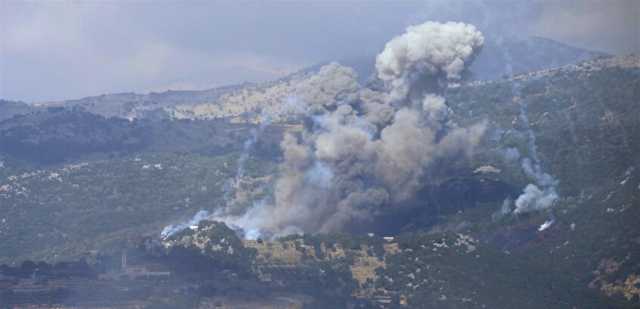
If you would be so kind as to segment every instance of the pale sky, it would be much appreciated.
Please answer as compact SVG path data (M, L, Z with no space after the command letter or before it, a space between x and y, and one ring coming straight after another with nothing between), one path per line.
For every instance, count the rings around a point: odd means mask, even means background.
M514 0L470 0L380 1L371 0L229 1L158 1L136 0L30 1L0 0L0 99L35 101L70 99L115 92L141 92L188 89L203 89L247 81L256 82L274 79L318 62L351 58L375 53L383 48L385 42L403 31L406 26L430 20L447 21L463 21L473 23L487 35L515 34L544 36L572 45L617 54L624 54L640 50L639 23L640 1L630 0L534 1Z

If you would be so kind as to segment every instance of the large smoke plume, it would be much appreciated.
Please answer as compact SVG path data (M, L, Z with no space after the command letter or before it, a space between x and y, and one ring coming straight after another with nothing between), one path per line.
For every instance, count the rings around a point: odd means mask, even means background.
M336 96L312 95L300 96L306 120L302 132L287 134L280 144L284 157L271 201L261 201L240 217L226 215L223 211L216 214L214 218L247 231L247 237L256 237L262 233L274 235L342 231L352 223L365 223L390 207L412 197L425 179L425 174L434 161L447 162L446 159L469 155L484 133L486 126L484 122L468 127L459 127L449 119L451 111L447 105L443 95L450 82L458 81L483 44L483 35L473 26L461 23L440 23L428 22L420 25L408 27L405 33L388 42L376 61L377 76L384 84L383 91L357 87L357 76L352 70L333 64L321 69L317 81L329 79L330 90Z
M287 134L281 144L284 156L279 178L276 183L273 203L261 206L263 215L256 228L274 233L298 231L308 233L338 231L353 222L365 222L387 207L411 197L420 186L425 172L433 160L460 153L469 154L482 136L485 127L484 122L464 129L448 120L449 109L442 95L449 81L456 81L483 44L483 37L473 26L460 23L428 23L409 27L405 33L388 42L376 62L378 78L386 84L386 91L363 89L342 96L342 100L315 105L308 116L310 120L301 134ZM346 85L353 85L353 80L343 78L339 81ZM355 81L355 73L340 76L352 76Z

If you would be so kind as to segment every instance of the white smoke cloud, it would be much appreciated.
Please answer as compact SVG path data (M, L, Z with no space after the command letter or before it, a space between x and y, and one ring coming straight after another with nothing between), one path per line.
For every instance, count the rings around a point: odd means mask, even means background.
M193 225L197 225L201 221L205 219L209 216L209 212L204 210L200 210L190 219L188 221L177 224L167 226L163 229L161 233L161 237L166 238L178 232L188 228Z
M553 187L542 190L535 184L528 184L525 188L523 193L516 199L515 203L516 207L514 211L515 214L520 214L539 210L546 209L552 206L554 201L558 198L558 196Z
M391 95L395 99L401 99L406 98L416 79L427 77L436 78L428 82L435 83L447 82L441 79L455 80L460 78L462 73L474 56L480 49L484 42L484 37L473 25L451 22L445 23L427 22L420 25L408 27L406 32L388 42L383 50L376 59L376 67L379 79L391 83L392 89Z

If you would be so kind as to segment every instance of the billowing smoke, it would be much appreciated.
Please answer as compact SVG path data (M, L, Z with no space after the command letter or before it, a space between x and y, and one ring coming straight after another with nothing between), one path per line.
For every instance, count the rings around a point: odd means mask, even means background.
M356 100L360 86L359 86L356 73L352 69L340 65L336 63L331 63L324 66L314 75L296 85L296 94L307 109L316 110L320 111L327 108L333 108L337 105L350 103Z
M528 184L525 188L523 193L517 198L515 203L516 207L514 211L516 214L529 212L539 210L545 209L551 207L558 196L553 187L549 187L541 190L537 185L533 184Z
M354 70L333 64L321 69L317 78L309 81L311 87L320 90L307 94L297 94L298 99L308 107L297 109L305 112L306 121L302 132L286 134L280 144L284 157L271 201L261 201L240 217L218 212L214 217L244 230L250 239L258 236L341 231L353 223L365 223L403 201L412 198L425 179L425 174L434 161L442 162L465 155L469 156L484 134L486 124L482 122L468 127L460 127L450 120L450 110L443 95L450 82L458 81L483 44L483 35L472 26L460 23L428 23L407 28L407 32L389 41L377 58L376 66L378 78L384 83L383 90L360 88Z
M402 99L414 91L435 90L448 81L461 79L461 75L482 46L484 41L482 34L472 25L451 22L443 24L434 22L427 22L423 24L409 27L405 33L393 39L387 43L383 52L379 54L376 60L376 70L380 79L391 84L392 88L391 96L395 99Z
M550 174L543 172L539 162L533 163L531 159L527 158L522 160L522 166L525 174L534 180L536 184L532 183L528 184L521 195L516 199L515 204L516 207L514 211L515 214L530 212L550 208L558 198L558 195L556 191L557 181ZM537 155L533 155L534 160L538 160Z
M299 232L307 233L339 231L352 222L366 222L385 209L411 197L421 185L425 172L434 160L457 154L470 154L484 133L485 124L481 123L464 129L449 121L450 110L442 96L448 81L458 80L483 43L483 36L472 26L459 23L440 24L429 22L422 25L409 27L406 33L390 41L377 59L378 77L386 84L386 90L358 89L341 93L332 101L318 102L316 94L311 97L307 123L302 133L285 135L281 145L285 157L280 169L280 176L275 184L273 203L260 205L260 220L251 220L251 226L242 226L247 220L224 218L228 222L241 225L246 231L258 229L276 234ZM332 70L322 68L320 78L327 78L329 72L340 72L339 77L330 81L331 89L353 89L355 73L345 73L344 68L338 71L333 63Z

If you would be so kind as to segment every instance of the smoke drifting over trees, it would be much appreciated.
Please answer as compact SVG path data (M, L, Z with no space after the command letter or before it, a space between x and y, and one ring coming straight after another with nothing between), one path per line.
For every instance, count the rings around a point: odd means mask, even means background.
M461 128L448 119L450 111L442 95L449 83L457 81L481 48L484 40L482 35L474 26L461 23L427 23L409 27L406 32L388 42L376 61L377 77L384 83L383 90L357 87L356 74L350 69L334 64L321 68L318 78L331 87L320 92L297 97L308 120L301 134L287 134L281 143L284 159L280 167L280 175L275 184L273 201L257 204L242 217L218 217L232 225L238 226L254 236L264 233L278 235L300 232L308 233L341 231L351 223L366 223L386 207L392 207L413 196L433 161L463 154L469 155L485 131L485 122Z

